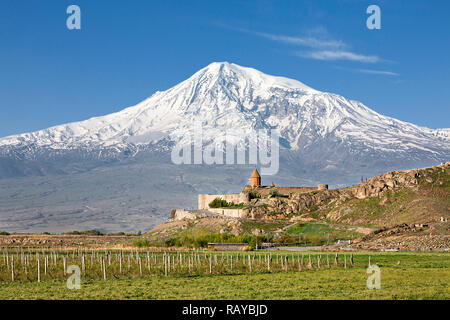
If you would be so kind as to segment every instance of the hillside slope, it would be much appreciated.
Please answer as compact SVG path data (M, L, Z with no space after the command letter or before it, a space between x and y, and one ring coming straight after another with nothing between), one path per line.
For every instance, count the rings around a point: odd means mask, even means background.
M170 245L179 244L186 244L182 238L190 235L189 245L193 244L198 236L208 240L207 234L228 234L260 237L260 241L268 241L284 244L306 243L313 244L331 244L337 240L354 239L352 247L371 249L441 249L450 248L450 161L441 165L420 169L389 172L366 180L357 185L341 189L314 191L297 194L282 194L274 187L264 196L256 196L249 205L244 205L245 217L239 220L219 216L192 220L174 221L158 226L145 236L150 242Z

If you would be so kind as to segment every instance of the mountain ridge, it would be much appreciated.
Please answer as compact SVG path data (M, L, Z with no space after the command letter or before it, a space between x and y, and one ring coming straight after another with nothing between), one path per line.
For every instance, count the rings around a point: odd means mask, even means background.
M343 140L347 138L378 148L386 148L390 151L403 151L409 149L402 141L407 140L411 147L435 154L437 148L443 148L450 139L450 129L429 129L378 114L360 102L347 99L339 95L315 90L296 80L282 77L269 76L255 69L243 67L225 62L215 62L200 70L183 82L165 91L160 91L136 105L114 113L81 121L51 127L43 130L0 138L0 147L20 147L30 145L55 149L90 148L116 146L123 149L126 145L145 145L166 138L177 140L192 124L185 118L194 117L203 123L205 127L224 129L236 128L243 129L247 132L260 128L278 128L282 137L289 141L290 149L298 149L314 142L314 138L323 138L327 135L332 135ZM372 129L364 133L362 129ZM306 142L299 142L300 138Z

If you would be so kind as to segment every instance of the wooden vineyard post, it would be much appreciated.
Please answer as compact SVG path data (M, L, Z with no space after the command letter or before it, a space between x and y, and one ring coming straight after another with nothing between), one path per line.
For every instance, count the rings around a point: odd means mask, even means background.
M347 266L346 254L344 254L344 268L348 267Z
M170 254L166 256L167 264L167 268L169 272L170 270L171 265L170 262L171 264L171 259Z
M327 267L330 268L329 257L328 253L327 256Z
M212 274L212 256L210 253L209 258L209 274Z
M40 281L40 262L39 255L37 252L37 280L39 284Z
M163 257L164 263L165 274L166 278L168 276L167 267L167 258L165 252Z
M283 270L284 266L282 257L280 260L281 262L281 270ZM278 261L279 256L277 254L277 263Z
M65 277L66 274L66 257L63 257L63 273Z
M188 256L188 269L190 275L191 273L191 256Z
M336 253L335 256L334 265L337 266L338 262L338 253Z
M12 282L14 282L14 256L12 256L11 265L11 272Z
M82 271L85 276L85 257L83 253L81 258L82 262Z
M351 252L350 259L350 266L353 267L353 255Z
M105 281L106 279L106 269L105 258L102 257L103 269L103 277Z

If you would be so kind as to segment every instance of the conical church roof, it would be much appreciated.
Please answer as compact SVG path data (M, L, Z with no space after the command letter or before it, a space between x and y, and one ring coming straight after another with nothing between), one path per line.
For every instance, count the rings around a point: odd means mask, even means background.
M257 169L255 169L252 174L250 178L259 178L261 177Z

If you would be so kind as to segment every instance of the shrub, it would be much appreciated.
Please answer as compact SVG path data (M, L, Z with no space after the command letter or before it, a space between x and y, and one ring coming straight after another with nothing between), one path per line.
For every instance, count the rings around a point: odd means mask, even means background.
M259 192L255 190L251 190L250 192L249 190L249 197L250 201L252 199L256 199L261 198L261 196Z
M138 240L135 240L133 243L134 246L140 248L145 247L149 247L151 246L149 241L146 239L142 239Z
M209 203L209 207L212 208L220 208L229 207L230 205L234 205L234 203L229 204L227 201L219 198L215 198L214 200Z
M10 235L8 232L4 231L0 231L0 235Z
M278 197L282 195L279 193L277 188L271 188L269 191L269 195L272 197Z

